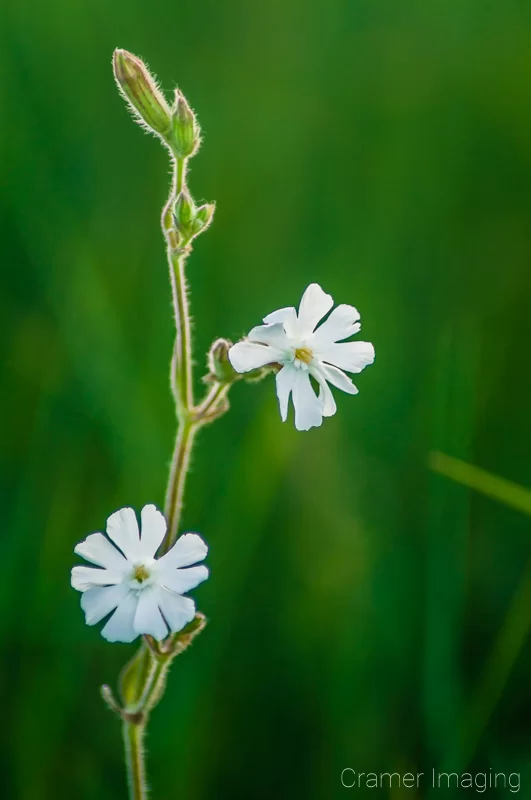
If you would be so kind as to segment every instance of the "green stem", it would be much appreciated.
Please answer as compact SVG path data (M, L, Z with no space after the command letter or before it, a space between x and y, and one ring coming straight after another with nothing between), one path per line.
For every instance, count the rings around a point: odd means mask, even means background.
M184 268L191 245L182 242L174 226L172 211L177 195L185 188L186 172L186 159L175 158L173 181L169 197L162 213L162 228L166 241L176 329L176 338L171 370L171 383L177 406L178 426L165 501L165 512L168 528L161 550L166 553L174 544L178 536L184 491L190 460L191 451L196 434L202 426L213 419L228 390L228 385L215 384L198 407L194 407L190 312L187 295ZM152 666L144 680L136 705L122 712L127 768L131 800L147 800L144 759L143 740L149 714L163 692L166 674L175 652L168 656L152 653ZM204 619L198 631L204 626ZM189 646L189 640L182 647ZM143 647L148 647L148 643L144 642Z
M205 417L212 413L228 393L230 386L228 383L215 383L202 402L195 408L195 418L200 421Z
M165 514L168 526L168 531L163 546L163 551L167 552L173 545L177 537L182 507L184 490L189 466L191 451L198 425L189 419L185 419L180 422L176 438L170 471L165 503Z
M179 247L175 248L170 235L168 241L168 256L176 329L176 341L173 365L172 385L176 394L176 399L179 415L183 415L193 407L192 357L191 348L191 333L190 314L185 281L184 268L187 251Z
M181 158L176 158L174 165L174 183L173 188L174 196L176 197L184 187L186 172L186 160Z
M146 681L143 691L137 706L136 713L141 713L146 720L149 713L160 697L163 691L165 678L169 665L169 661L168 657L155 657L153 666Z
M144 732L144 725L125 720L123 724L124 748L125 746L127 774L131 800L147 800L147 789L145 775L144 752L143 744Z

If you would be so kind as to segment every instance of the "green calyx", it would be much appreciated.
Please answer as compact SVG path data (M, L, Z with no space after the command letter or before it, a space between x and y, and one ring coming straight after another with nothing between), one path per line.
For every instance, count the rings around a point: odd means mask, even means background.
M200 143L200 130L195 116L185 97L179 89L175 89L175 100L171 112L171 128L168 140L172 152L176 158L187 158L192 156L196 153Z
M155 80L142 60L124 49L115 49L113 56L113 66L114 76L120 91L130 106L139 122L156 134L166 140L171 128L171 111L164 97L158 88Z

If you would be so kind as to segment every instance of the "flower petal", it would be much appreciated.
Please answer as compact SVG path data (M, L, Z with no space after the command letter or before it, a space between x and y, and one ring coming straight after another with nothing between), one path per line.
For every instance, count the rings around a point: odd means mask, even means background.
M135 614L138 602L138 593L129 591L119 605L114 613L101 631L103 637L110 642L120 641L123 642L130 642L137 638L138 634L134 628L134 622Z
M139 593L138 600L133 625L137 634L148 634L154 637L158 641L163 640L168 634L168 629L160 610L158 602L158 592L151 587L147 587Z
M348 376L338 368L331 365L322 364L318 367L322 372L326 380L336 387L345 392L353 395L358 393L359 391Z
M303 294L299 308L298 320L299 322L299 331L301 336L308 336L313 332L317 324L323 317L333 307L333 299L330 295L326 294L318 284L314 283L309 285Z
M158 587L157 592L157 597L160 607L165 619L173 633L178 632L194 618L195 614L195 603L191 598L182 596L162 587Z
M164 538L167 528L166 521L162 513L152 503L144 506L141 512L141 553L143 558L153 558Z
M118 606L120 602L124 599L129 590L127 584L123 583L104 587L94 587L85 591L81 597L81 606L85 614L85 620L87 625L93 625L97 623Z
M320 386L319 399L321 402L323 416L328 417L332 416L337 412L337 406L335 400L326 380L326 378L322 370L317 367L311 367L311 373L318 382Z
M269 314L262 320L267 324L279 323L283 324L285 330L288 336L294 336L298 330L298 322L296 309L293 307L285 307Z
M276 375L276 388L280 411L282 421L286 421L287 417L289 400L298 371L290 364L286 364Z
M172 591L179 594L183 594L191 590L209 577L209 571L206 566L202 565L184 569L165 569L160 575L158 583Z
M237 343L230 348L228 355L230 361L233 367L237 372L242 373L250 371L278 361L282 356L282 352L276 348L248 341L243 341Z
M74 548L74 552L88 561L94 564L110 569L123 569L124 571L128 569L128 563L120 551L110 543L108 539L101 533L96 533L90 535L83 541Z
M120 548L129 561L136 561L140 556L140 544L138 524L135 513L132 508L126 508L121 509L114 513L108 518L106 531L111 540Z
M295 425L298 430L308 430L313 427L319 427L322 423L322 406L321 402L316 395L311 384L309 371L300 369L296 374L292 390L293 396L293 402L295 410Z
M71 584L74 589L83 592L88 590L96 586L111 585L121 583L123 578L123 572L120 570L113 570L94 568L82 566L75 566L71 572Z
M173 547L163 556L156 562L160 569L164 570L185 567L192 565L200 561L204 560L208 552L208 548L206 544L198 534L192 533L188 533L179 537Z
M280 323L275 324L256 326L248 333L248 339L252 341L270 345L280 350L290 349L290 341L285 331L284 326Z
M319 350L319 356L322 360L344 370L355 373L359 373L368 365L373 363L375 355L373 344L368 342L359 341L355 342L341 343L331 344Z
M313 337L312 343L315 348L324 347L330 344L346 339L359 332L361 326L359 322L360 315L356 308L349 305L341 304L334 309L329 316L316 330Z

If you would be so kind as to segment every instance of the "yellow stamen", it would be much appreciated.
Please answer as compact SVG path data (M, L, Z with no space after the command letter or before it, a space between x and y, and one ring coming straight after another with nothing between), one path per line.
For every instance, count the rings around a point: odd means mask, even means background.
M134 570L133 577L139 582L143 582L149 578L149 573L146 568L142 565L137 565Z
M312 351L306 347L302 347L304 348L299 348L295 350L295 358L309 365L313 357Z

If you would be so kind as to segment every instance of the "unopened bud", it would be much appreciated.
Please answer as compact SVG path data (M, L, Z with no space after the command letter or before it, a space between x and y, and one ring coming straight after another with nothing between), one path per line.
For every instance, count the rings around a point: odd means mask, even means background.
M209 379L217 381L220 383L231 383L235 380L241 377L234 369L229 361L228 354L233 343L228 340L221 338L213 342L208 355Z
M190 229L195 216L195 209L193 201L189 194L186 190L182 190L177 197L175 202L173 211L177 229L179 230L183 229L183 231Z
M178 195L174 204L173 211L173 215L175 227L185 242L190 241L193 237L193 224L195 217L195 206L188 192L184 189Z
M149 129L166 139L171 127L171 113L167 103L157 86L154 78L141 60L126 50L115 49L113 59L114 75L119 89L137 116L139 121L145 124Z
M208 227L212 219L215 206L212 204L206 204L196 209L194 202L186 189L184 189L178 195L173 206L173 220L175 228L184 242L188 243Z
M192 225L193 236L196 236L208 228L212 221L216 204L204 204L197 209Z
M178 158L186 158L193 155L196 151L199 145L200 140L198 123L193 112L184 96L179 89L175 89L175 101L172 110L171 129L170 144L174 155Z

